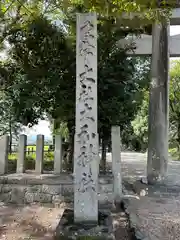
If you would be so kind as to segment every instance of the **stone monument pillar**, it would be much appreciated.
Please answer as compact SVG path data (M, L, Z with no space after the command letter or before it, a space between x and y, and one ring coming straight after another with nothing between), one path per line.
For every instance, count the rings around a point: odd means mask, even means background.
M152 52L151 75L150 95L149 106L149 115L148 138L148 150L147 173L148 184L154 184L159 181L163 181L165 177L167 172L168 158L168 133L169 99L169 94L168 96L169 88L169 24L162 22L164 23L156 23L153 25L152 40Z
M20 135L19 140L19 144L18 157L17 162L16 173L23 173L25 172L25 168L26 152L27 140L27 136L25 135Z
M39 134L38 136L37 134L36 145L36 156L35 171L38 175L39 174L43 173L43 168L44 152L44 135Z
M75 140L74 163L74 176L75 180L74 185L74 222L98 222L98 201L97 197L98 185L98 170L97 166L98 156L98 145L97 122L97 19L95 13L88 13L86 14L77 14L77 29L76 31L77 35L76 48L76 123Z
M6 174L8 169L8 157L9 141L9 137L8 135L4 135L0 137L0 175Z
M121 166L121 148L120 131L120 127L118 126L112 126L111 129L111 133L112 151L112 169L114 181L113 182L113 186L114 198L115 200L119 200L122 196L122 183Z
M54 174L61 174L62 170L62 139L61 135L56 135L55 138L55 144L54 159Z

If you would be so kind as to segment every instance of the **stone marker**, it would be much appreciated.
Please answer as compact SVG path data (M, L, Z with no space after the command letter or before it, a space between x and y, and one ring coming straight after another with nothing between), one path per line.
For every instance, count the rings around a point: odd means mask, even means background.
M19 140L19 145L18 154L17 165L16 172L19 173L24 173L25 171L25 165L26 153L27 137L26 135L20 135Z
M76 33L77 37L76 46L76 125L75 140L74 163L74 173L75 177L74 190L74 222L98 222L98 201L97 197L98 183L98 173L97 162L99 161L98 150L97 118L97 21L95 13L88 13L86 14L77 14L77 28Z
M151 76L150 94L149 109L149 117L148 140L148 154L147 171L147 175L148 183L153 184L159 181L163 181L166 176L167 172L168 156L168 125L169 108L168 110L169 102L169 98L168 94L169 90L169 25L165 23L156 23L153 25L152 40L152 53Z
M9 140L9 136L5 135L3 136L1 136L0 139L0 175L2 175L6 173L7 173L8 163L8 156Z
M98 188L98 166L99 162L98 149L97 118L97 21L95 13L84 13L82 14L77 14L77 23L76 60L76 125L75 140L74 163L74 211L71 209L65 209L55 233L56 239L68 239L75 240L92 238L98 240L115 240L111 214L109 211L98 210L98 198L97 194Z
M121 148L120 131L120 127L118 126L112 126L111 131L112 150L112 171L114 179L113 185L114 193L114 199L118 199L122 197L122 183L121 166Z
M35 171L36 173L41 174L43 172L43 168L44 152L44 135L37 135L36 148L36 156Z
M54 159L54 174L60 174L62 171L62 139L61 135L56 135L55 138L55 144Z

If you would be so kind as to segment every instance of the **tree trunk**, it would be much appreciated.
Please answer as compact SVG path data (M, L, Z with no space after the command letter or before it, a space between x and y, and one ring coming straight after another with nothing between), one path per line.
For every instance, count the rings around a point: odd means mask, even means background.
M169 25L164 22L160 23L155 23L153 27L153 34L152 53L151 76L150 97L149 106L149 110L148 143L148 151L147 174L148 184L154 184L160 181L163 181L166 176L167 171L168 157L168 134L169 100L168 94L169 90L169 49L168 45L169 33Z
M69 138L69 146L67 152L67 170L73 172L73 163L74 149L74 134L71 134Z
M11 116L10 114L9 125L9 136L10 134L9 139L9 154L12 154L12 129L11 120Z
M53 134L53 151L55 148L55 134Z
M67 170L73 172L73 166L74 150L74 136L75 132L74 121L72 122L73 121L69 121L67 125L69 132L69 145L67 151L66 167Z
M105 139L103 137L102 142L102 148L101 163L101 168L104 174L105 172L106 174L106 151L107 143Z
M180 121L179 119L178 126L178 130L177 128L178 134L177 133L178 136L178 160L180 160Z

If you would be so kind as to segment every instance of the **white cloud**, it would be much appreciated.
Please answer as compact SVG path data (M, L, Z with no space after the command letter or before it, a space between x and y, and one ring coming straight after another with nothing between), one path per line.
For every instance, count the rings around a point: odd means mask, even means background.
M36 125L31 128L25 127L23 131L23 134L25 134L29 136L31 136L41 134L46 135L44 136L49 137L51 136L50 125L49 121L45 120L40 120L38 125Z

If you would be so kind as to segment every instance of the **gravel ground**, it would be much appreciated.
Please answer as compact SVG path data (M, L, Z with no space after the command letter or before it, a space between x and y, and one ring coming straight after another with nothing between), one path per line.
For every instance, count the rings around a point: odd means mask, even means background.
M55 228L63 212L64 208L52 208L43 206L36 204L25 206L4 205L0 203L0 240L23 240L27 239L38 240L52 240ZM171 194L164 196L160 193L156 192L156 196L146 196L139 199L141 200L132 200L130 204L131 211L137 215L139 220L137 223L139 229L143 231L145 235L149 237L149 240L180 240L180 193L175 195ZM145 157L141 154L128 153L126 157L125 154L122 158L122 169L123 177L130 182L133 182L134 180L146 175L146 164ZM126 240L130 239L127 217L122 213L119 212L114 215L114 223L116 226L116 239L122 240ZM169 162L169 184L180 186L180 162ZM124 161L125 157L129 159L128 161Z
M2 202L0 205L0 239L3 240L32 240L52 240L54 231L57 224L63 212L63 208L51 208L39 205L40 204L34 204L26 206L4 205Z
M115 238L118 240L130 240L131 238L131 233L129 228L129 224L126 214L123 212L119 212L113 215L115 216L113 216L114 222L114 228L116 229L115 232Z
M133 222L136 223L136 229L141 231L144 236L148 237L147 240L180 240L180 162L174 161L170 161L169 164L167 185L163 186L155 187L153 191L150 187L148 191L148 196L144 196L139 198L139 200L134 198L130 199L129 209L130 213L135 216ZM134 158L130 161L122 161L123 177L130 183L134 182L136 179L140 179L141 177L146 176L146 161L138 160L137 154L132 154Z
M180 198L178 199L163 199L161 198L157 199L149 197L145 197L140 200L141 201L136 200L132 200L130 210L131 214L134 213L138 216L138 222L136 219L136 227L142 232L144 236L148 237L148 240L179 240L180 238Z
M0 240L53 240L54 232L59 221L62 215L64 208L52 208L46 207L36 203L31 205L26 206L6 205L0 202ZM123 240L130 240L128 221L126 216L123 212L113 213L114 225L116 230L115 233L116 239Z

